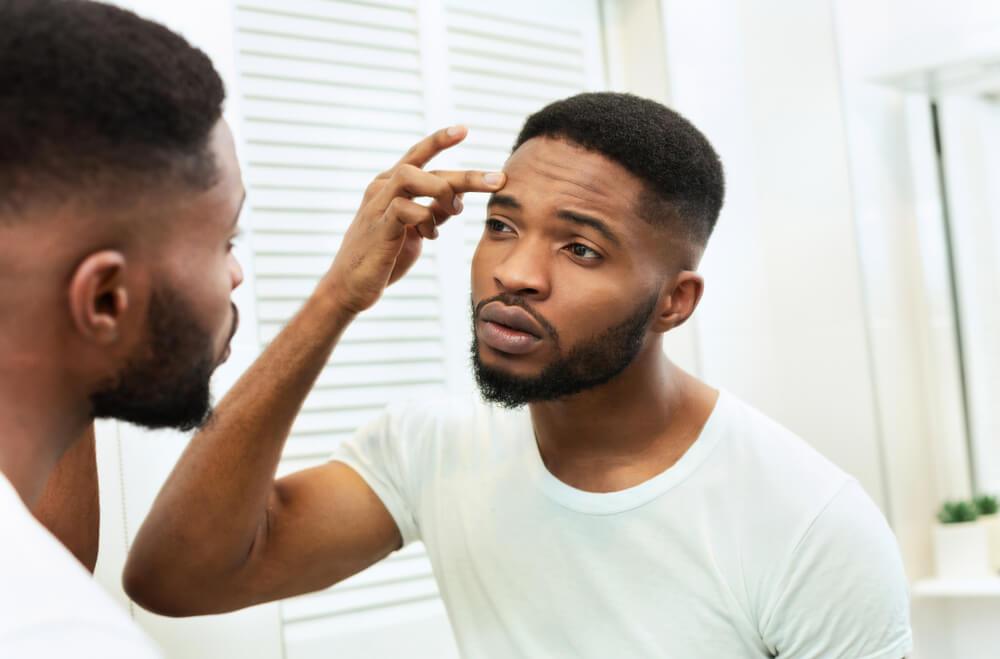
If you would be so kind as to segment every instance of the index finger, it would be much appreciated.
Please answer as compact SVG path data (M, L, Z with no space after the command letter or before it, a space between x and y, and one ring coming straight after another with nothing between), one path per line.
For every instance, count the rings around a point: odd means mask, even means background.
M457 125L434 132L410 148L397 163L397 165L408 164L422 168L434 157L444 150L457 144L465 138L468 132L466 127Z
M506 181L506 175L502 172L491 172L472 170L435 170L428 173L443 179L455 193L474 192L494 192L503 187Z

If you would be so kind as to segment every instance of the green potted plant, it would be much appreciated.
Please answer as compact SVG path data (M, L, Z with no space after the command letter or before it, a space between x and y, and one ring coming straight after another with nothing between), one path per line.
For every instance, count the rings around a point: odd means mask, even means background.
M988 539L991 567L995 575L1000 569L1000 515L998 515L998 496L983 494L972 499L978 514L978 523L985 527Z
M978 578L989 576L991 572L988 538L986 527L978 523L978 511L975 503L967 500L944 501L937 515L938 523L934 530L934 543L936 572L939 578Z

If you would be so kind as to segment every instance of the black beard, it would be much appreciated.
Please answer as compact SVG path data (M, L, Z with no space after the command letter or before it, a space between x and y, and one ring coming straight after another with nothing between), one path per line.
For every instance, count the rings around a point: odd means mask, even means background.
M475 376L483 400L512 410L529 403L562 399L605 384L621 373L631 364L642 349L645 335L658 299L654 296L639 306L624 321L581 343L548 365L535 377L516 376L497 368L485 365L480 358L478 338L475 331L476 307L473 307L473 335L471 353ZM522 302L516 306L526 307Z
M154 292L151 298L148 316L150 339L124 367L116 377L90 396L94 418L113 418L153 429L170 428L186 431L201 427L209 420L212 410L210 379L216 367L210 335L195 323L188 307L175 292L165 289Z

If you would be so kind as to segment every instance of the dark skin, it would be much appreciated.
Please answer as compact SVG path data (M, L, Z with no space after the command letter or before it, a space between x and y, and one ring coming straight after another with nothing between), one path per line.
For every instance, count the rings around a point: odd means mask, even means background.
M92 425L85 429L83 437L67 450L51 474L40 497L32 509L33 515L93 574L98 556L100 517L99 494L94 429Z
M26 505L90 569L95 562L99 519L90 395L148 345L148 306L153 282L166 280L189 293L188 301L211 332L213 355L220 361L225 353L233 322L229 295L242 280L242 273L229 251L244 193L228 128L221 121L213 132L211 145L221 165L217 184L205 191L168 187L153 188L120 207L99 207L81 198L54 206L39 203L24 210L27 216L0 223L0 305L11 311L0 316L0 468ZM133 233L122 228L137 217L144 219L144 231Z
M453 192L480 191L514 195L522 209L519 216L507 218L518 232L515 238L485 235L473 266L473 292L477 300L504 291L525 295L559 329L566 348L607 326L608 317L628 309L643 295L656 293L657 307L638 360L613 383L566 401L530 405L544 459L558 477L576 486L600 491L629 487L668 467L691 444L712 409L717 393L671 365L661 353L660 335L690 317L702 292L701 278L686 268L701 252L689 247L651 246L652 227L631 219L639 184L628 172L597 154L574 150L574 170L552 170L552 164L567 156L561 144L542 139L525 144L505 165L506 186L465 174L439 173L450 189L414 172L440 151L459 142L465 132L452 136L439 133L410 151L397 166L373 182L331 268L302 309L217 407L214 421L192 441L164 487L133 544L124 575L125 589L140 605L162 614L178 616L217 613L324 588L364 569L400 547L401 533L376 495L352 469L337 461L275 480L275 469L297 412L348 324L378 300L385 286L405 274L413 261L428 214L412 206L411 196L433 196L445 208ZM593 235L566 231L566 222L552 214L564 205L608 220L624 244L616 252L606 251L607 269L573 261L565 248L582 241L603 250ZM522 360L484 353L482 357L526 374L537 372L552 356L550 345ZM618 443L624 416L634 440ZM198 562L175 560L197 551ZM607 409L615 410L613 428L605 417Z

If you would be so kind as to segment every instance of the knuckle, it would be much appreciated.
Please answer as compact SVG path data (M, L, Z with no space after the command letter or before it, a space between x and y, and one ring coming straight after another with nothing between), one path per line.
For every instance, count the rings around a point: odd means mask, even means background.
M377 194L382 187L382 182L375 180L370 183L364 190L364 198L368 199Z
M387 207L387 210L390 214L398 216L403 211L405 207L403 199L399 197L395 197L391 199Z
M390 181L397 187L410 183L414 178L416 168L409 164L402 164L394 171Z

